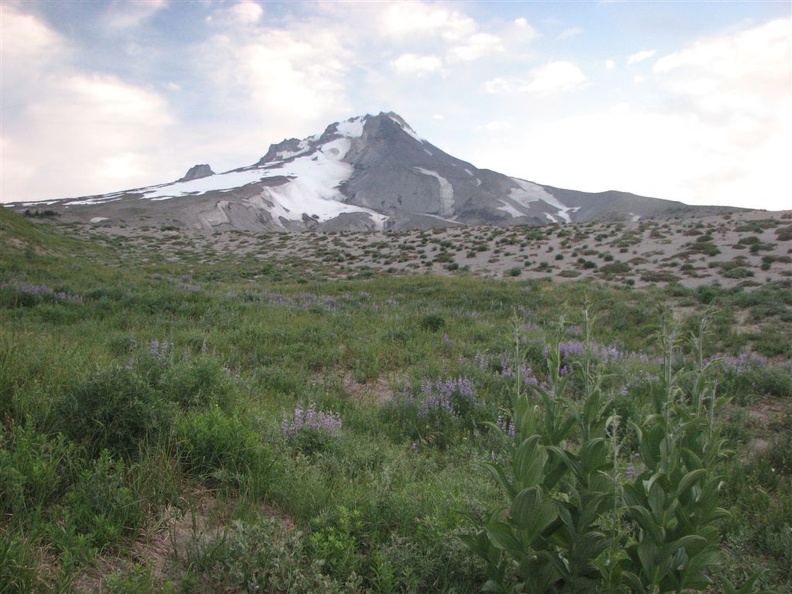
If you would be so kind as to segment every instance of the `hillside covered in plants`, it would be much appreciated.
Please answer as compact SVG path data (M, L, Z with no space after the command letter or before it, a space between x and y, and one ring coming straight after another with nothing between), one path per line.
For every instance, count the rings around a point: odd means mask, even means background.
M131 237L42 225L0 208L0 592L196 593L201 592L551 592L788 592L792 588L792 281L782 273L792 239L781 224L759 223L743 231L700 228L684 237L695 252L695 269L703 273L706 249L743 250L742 265L712 267L720 275L737 268L756 272L728 283L632 282L590 274L561 281L519 273L479 276L447 261L415 269L392 262L338 271L340 262L304 256L297 248L279 258L261 258L261 249L296 240L286 235L213 236L211 251L184 236L162 246L169 229ZM619 260L620 248L576 225L547 228L600 268ZM548 251L532 226L500 230L515 241L488 249ZM448 231L426 234L427 250L479 253ZM364 233L307 237L315 242L368 243L372 237ZM572 244L584 232L602 244L592 256ZM685 277L684 263L675 255L675 276ZM641 233L676 234L648 224ZM354 257L379 258L376 245Z

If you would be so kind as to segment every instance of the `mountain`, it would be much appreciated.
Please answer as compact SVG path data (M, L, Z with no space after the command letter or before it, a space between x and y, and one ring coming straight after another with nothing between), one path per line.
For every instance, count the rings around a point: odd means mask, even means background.
M545 186L474 166L448 154L420 137L402 118L393 113L356 117L329 125L322 133L303 139L292 138L273 145L256 164L216 174L208 164L194 165L183 178L174 182L102 195L40 203L13 204L18 211L43 206L61 221L137 225L171 225L215 231L397 230L468 225L506 225L606 221L712 214L734 209L715 207L695 207L671 201L618 192L588 193Z

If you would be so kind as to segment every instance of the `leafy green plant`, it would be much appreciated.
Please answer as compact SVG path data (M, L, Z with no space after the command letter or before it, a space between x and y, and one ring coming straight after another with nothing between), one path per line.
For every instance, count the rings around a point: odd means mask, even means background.
M541 402L533 406L518 386L512 412L515 440L508 457L508 468L492 462L486 467L502 487L508 506L494 512L477 533L467 536L464 542L487 562L489 578L483 589L495 592L543 592L622 591L672 592L707 589L712 583L708 570L720 562L718 522L726 513L719 505L718 492L721 478L716 469L721 460L720 443L712 424L713 395L700 387L689 395L682 395L673 368L674 337L668 333L663 336L665 357L663 398L656 399L656 411L634 427L639 435L640 470L631 465L623 475L619 471L619 443L614 438L616 418L606 418L608 403L602 399L600 373L593 365L590 348L571 374L562 375L559 349L551 350L548 362L549 388L533 387ZM569 378L574 374L584 386L583 397L578 402L568 396ZM592 344L586 330L586 344Z
M35 430L31 425L0 429L0 509L17 523L26 524L38 517L61 496L75 476L75 467L78 463L76 449L62 434L50 439Z
M124 537L132 534L146 522L146 514L139 495L130 488L130 474L135 472L135 466L127 466L122 459L113 459L109 450L103 450L92 466L84 471L80 478L65 496L65 516L68 523L77 534L85 536L92 546L100 549L118 544Z
M265 481L273 463L270 453L249 425L240 418L223 413L218 406L209 410L187 414L179 420L175 429L177 448L184 468L191 475L214 484L220 483L236 487L243 485L245 475L255 471L257 478Z

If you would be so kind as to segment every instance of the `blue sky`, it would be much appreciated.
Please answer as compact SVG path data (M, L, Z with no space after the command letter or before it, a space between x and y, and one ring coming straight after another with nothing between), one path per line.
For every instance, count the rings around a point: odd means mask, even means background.
M95 194L175 180L195 163L209 163L217 173L256 162L274 141L320 133L328 123L367 113L396 111L426 140L470 163L543 184L588 191L620 190L699 204L726 204L770 209L792 208L792 175L787 161L792 157L792 9L789 1L702 2L541 2L317 1L289 2L150 0L67 1L0 0L2 35L0 201L34 200Z

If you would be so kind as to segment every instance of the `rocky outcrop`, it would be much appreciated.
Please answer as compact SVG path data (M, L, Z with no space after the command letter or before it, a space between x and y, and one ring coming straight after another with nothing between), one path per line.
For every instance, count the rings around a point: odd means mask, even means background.
M178 180L178 182L185 182L203 178L215 175L215 173L208 164L196 164L187 171L186 175Z

